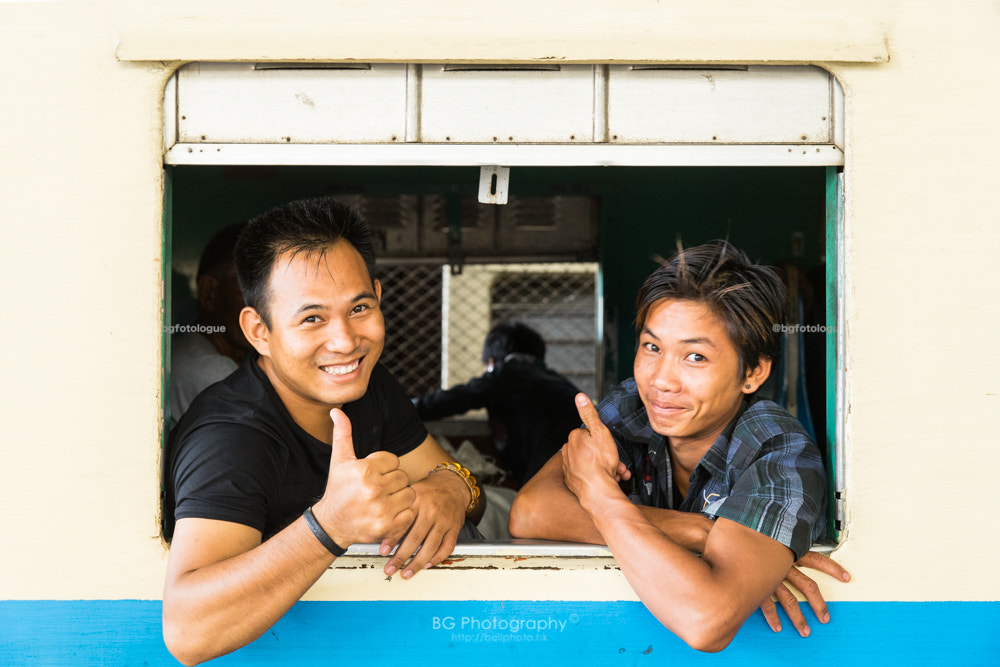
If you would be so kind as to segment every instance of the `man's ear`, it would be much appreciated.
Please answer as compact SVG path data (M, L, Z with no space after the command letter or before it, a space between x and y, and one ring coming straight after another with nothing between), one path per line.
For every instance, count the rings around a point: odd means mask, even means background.
M373 285L376 297L380 305L381 304L382 290L380 281L376 279L377 280L373 280Z
M240 313L239 320L240 326L246 339L256 350L261 356L269 357L269 329L255 309L248 306L243 308Z
M756 391L766 381L770 374L772 363L771 359L767 357L761 357L758 362L757 366L752 370L748 371L747 376L741 388L744 394L750 394Z

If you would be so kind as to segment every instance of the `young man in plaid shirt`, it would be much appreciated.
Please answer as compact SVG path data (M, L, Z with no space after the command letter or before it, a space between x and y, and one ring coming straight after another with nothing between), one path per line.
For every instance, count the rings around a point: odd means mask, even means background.
M848 580L846 571L830 559L809 552L810 545L825 533L826 481L821 453L798 421L779 406L755 396L781 352L780 330L785 306L785 287L773 270L754 264L727 242L719 241L683 251L648 277L637 298L637 348L633 377L614 388L596 409L583 393L575 399L584 427L572 432L567 443L523 489L511 509L510 530L513 536L607 544L639 598L664 625L697 650L717 651L726 647L755 608L762 606L771 628L780 629L771 593L776 596L801 634L810 632L785 579L803 591L822 623L828 620L825 602L812 581L793 566L797 562Z

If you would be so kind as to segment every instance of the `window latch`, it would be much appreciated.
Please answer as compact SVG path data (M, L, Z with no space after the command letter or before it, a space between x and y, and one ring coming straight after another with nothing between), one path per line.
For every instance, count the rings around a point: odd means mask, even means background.
M507 204L510 168L498 166L482 166L480 171L479 192L479 203L499 205Z

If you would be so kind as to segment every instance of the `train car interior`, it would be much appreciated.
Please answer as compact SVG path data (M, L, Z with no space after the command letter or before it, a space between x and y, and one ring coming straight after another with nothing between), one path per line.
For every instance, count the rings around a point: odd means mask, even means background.
M760 262L778 267L796 292L801 324L823 326L826 322L826 228L827 168L612 168L511 168L508 204L481 204L477 199L479 168L182 166L171 168L168 295L170 322L181 325L194 323L194 275L202 247L217 229L297 198L331 194L359 208L371 222L377 248L387 339L383 360L413 398L440 386L453 386L483 372L479 349L487 329L501 319L519 319L542 333L548 344L548 363L596 400L610 386L630 376L634 345L634 294L659 257L668 257L678 248L725 237ZM807 332L785 336L786 349L795 349L794 363L784 363L763 391L793 409L826 449L827 335ZM472 445L475 453L490 453L484 414L472 413L430 424L431 432L455 448Z

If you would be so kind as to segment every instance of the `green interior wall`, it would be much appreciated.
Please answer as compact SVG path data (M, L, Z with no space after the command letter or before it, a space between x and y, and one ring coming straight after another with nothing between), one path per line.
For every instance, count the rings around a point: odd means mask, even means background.
M606 382L615 382L630 376L634 342L634 296L645 277L656 267L656 256L669 257L676 249L679 238L686 246L726 237L760 263L788 260L807 272L822 272L825 252L825 168L703 168L681 167L641 168L605 167L543 168L513 167L509 186L512 195L536 196L573 194L595 196L600 200L600 245L598 257L602 265L607 328ZM451 192L473 195L478 191L478 167L210 167L188 166L172 168L173 208L172 254L175 268L192 267L213 231L227 224L249 218L272 207L297 198L340 193L396 194L441 194ZM173 322L184 323L194 316L182 277L174 275ZM796 233L802 239L796 251Z
M760 263L773 264L787 260L810 275L822 270L825 253L825 172L823 168L661 168L657 169L617 169L614 179L606 182L601 201L601 259L605 285L605 308L618 343L611 347L605 365L616 381L630 376L635 341L634 324L634 298L644 279L657 267L656 256L668 257L676 251L678 242L690 246L725 237ZM825 283L820 279L816 289L822 289Z

